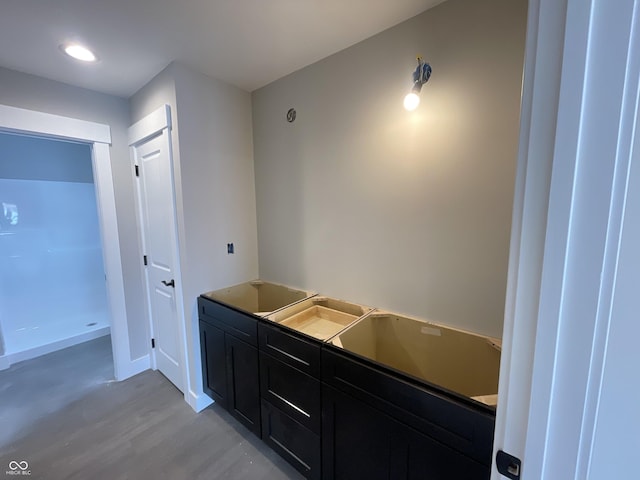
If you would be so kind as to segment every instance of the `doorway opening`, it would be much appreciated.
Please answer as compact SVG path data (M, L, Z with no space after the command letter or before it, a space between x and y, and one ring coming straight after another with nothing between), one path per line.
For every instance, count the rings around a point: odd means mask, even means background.
M0 327L4 341L4 353L9 364L32 358L110 333L110 317L100 233L100 228L92 163L92 148L90 144L0 131Z
M148 367L148 357L143 357L132 361L129 346L128 321L125 300L121 253L115 201L115 194L110 155L111 133L108 125L19 108L4 105L0 105L0 131L10 133L26 134L44 138L52 138L89 145L91 149L92 164L100 228L100 232L111 324L110 324L114 374L116 380L122 380L134 375ZM0 337L0 369L9 368L9 363L4 351L4 341Z

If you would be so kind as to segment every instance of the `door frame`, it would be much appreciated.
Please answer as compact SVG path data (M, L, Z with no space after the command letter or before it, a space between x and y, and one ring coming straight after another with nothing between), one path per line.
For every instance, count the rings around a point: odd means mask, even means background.
M102 250L110 315L111 340L114 365L114 375L116 380L123 380L140 371L130 357L128 326L117 217L116 206L110 155L111 135L110 127L103 124L4 105L0 105L0 131L11 133L28 134L55 139L76 141L90 145L92 153L92 163Z
M170 158L171 186L171 191L176 242L173 254L175 289L176 313L178 322L179 342L183 391L186 400L188 389L188 361L186 337L186 324L184 314L183 287L180 258L180 239L178 231L175 182L171 133L172 129L171 110L169 105L165 104L160 107L129 127L128 143L130 151L131 172L135 172L136 165L133 150L134 146L166 130ZM148 346L150 365L153 370L157 369L156 351L151 346L150 338L154 338L154 327L151 313L149 284L146 270L142 260L140 265L145 295L145 314L150 336ZM140 181L134 174L137 231L139 258L142 259L145 254L144 245L142 207Z
M494 451L503 450L522 460L522 479L561 478L584 478L589 466L607 342L607 331L612 319L611 303L614 295L622 215L624 211L629 167L633 153L633 127L640 113L637 53L640 49L640 37L633 34L633 26L615 17L626 10L608 5L602 0L529 0L518 162L513 215ZM598 192L601 203L597 208L584 192ZM605 140L594 149L594 126L598 126L598 138ZM493 464L491 480L503 479ZM640 8L636 1L634 15L637 26ZM616 35L609 35L608 27L616 30ZM585 245L592 251L586 256ZM584 298L598 300L585 303ZM632 8L629 0L624 8Z
M567 0L529 0L521 106L519 144L513 208L503 331L493 458L500 449L522 460L525 472L529 465L529 459L525 457L533 373L544 255L551 180L558 113L563 56ZM496 470L495 460L492 464L492 480L504 479ZM553 336L554 332L548 331L546 335Z

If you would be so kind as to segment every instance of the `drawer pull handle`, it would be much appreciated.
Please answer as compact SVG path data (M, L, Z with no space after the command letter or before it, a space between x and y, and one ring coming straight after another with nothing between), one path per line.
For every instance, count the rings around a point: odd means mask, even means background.
M310 366L311 365L307 362L283 350L272 345L267 341L267 346L283 355L284 355L291 359L300 363L301 363L306 366Z
M269 390L269 393L288 405L308 418L311 418L311 415L306 412L298 407L294 404L271 390Z

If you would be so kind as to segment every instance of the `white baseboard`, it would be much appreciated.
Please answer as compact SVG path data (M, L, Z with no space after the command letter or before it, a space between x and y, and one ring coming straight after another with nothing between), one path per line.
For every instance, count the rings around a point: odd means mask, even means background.
M146 370L150 369L151 366L150 361L150 355L146 355L133 360L132 360L124 365L124 369L122 365L118 368L118 371L115 380L120 381L125 380Z
M189 395L185 395L185 399L187 402L196 413L200 412L210 405L214 403L214 402L210 397L203 393L199 394L199 395L194 392L190 390L188 394Z
M13 364L38 357L50 353L91 340L110 334L110 327L105 327L46 344L17 352L10 352L0 357L0 370L8 368Z

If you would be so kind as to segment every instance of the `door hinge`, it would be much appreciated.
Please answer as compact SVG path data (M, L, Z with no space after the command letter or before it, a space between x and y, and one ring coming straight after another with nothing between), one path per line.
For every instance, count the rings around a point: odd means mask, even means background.
M521 476L521 460L499 449L496 456L496 464L498 472L509 479L514 480L520 480Z
M139 170L139 166L137 165L135 165L135 173L136 177L139 177L140 175Z
M147 256L145 254L143 257L143 262L146 267L148 264Z
M155 347L155 340L153 337L151 340L151 348L154 349Z

